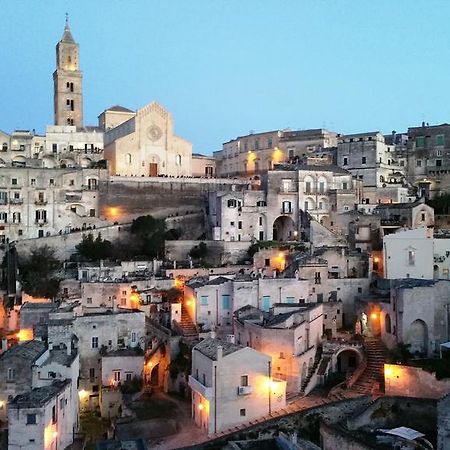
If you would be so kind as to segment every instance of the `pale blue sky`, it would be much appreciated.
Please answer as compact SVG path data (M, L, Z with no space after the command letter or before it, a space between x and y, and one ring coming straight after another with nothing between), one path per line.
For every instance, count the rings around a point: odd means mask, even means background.
M450 0L100 0L0 0L2 23L0 30L0 129L9 132L16 128L34 128L40 132L53 120L52 75L55 65L55 45L62 35L65 11L69 13L72 32L81 49L81 65L84 75L84 111L86 124L96 124L98 113L117 103L135 110L153 100L159 101L174 114L176 133L192 141L196 152L208 153L219 148L223 142L248 132L290 127L296 129L325 127L343 133L379 130L383 132L400 131L424 121L432 123L450 122Z

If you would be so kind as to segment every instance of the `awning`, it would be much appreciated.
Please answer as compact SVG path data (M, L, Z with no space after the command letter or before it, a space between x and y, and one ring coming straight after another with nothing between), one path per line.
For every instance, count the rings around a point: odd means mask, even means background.
M396 436L398 436L407 440L415 440L415 439L424 437L425 435L413 429L406 427L401 427L390 429L378 429L378 431L388 434Z

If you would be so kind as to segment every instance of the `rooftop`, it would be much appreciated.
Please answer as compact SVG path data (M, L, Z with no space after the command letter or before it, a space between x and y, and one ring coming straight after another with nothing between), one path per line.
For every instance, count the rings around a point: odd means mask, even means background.
M40 356L45 352L47 348L45 343L41 341L37 340L31 340L14 346L2 354L0 356L0 361L3 361L9 358L20 358L26 360L31 364Z
M202 341L193 348L209 358L213 360L217 360L217 351L218 347L222 347L222 352L223 356L229 355L244 348L243 346L220 340L212 338L207 338Z
M112 351L106 352L108 353L102 357L125 357L134 356L143 357L143 352L135 348L128 348L124 349L119 349Z
M66 380L55 380L51 385L43 387L33 389L27 393L16 396L9 406L13 408L15 407L20 408L36 408L44 405L49 402L52 398L65 389L68 384L69 386L72 381L68 379Z
M69 355L66 349L53 349L49 352L49 356L43 364L44 365L55 363L68 367L69 367L76 358L78 354L77 351L72 351Z
M111 107L106 109L106 111L120 112L124 112L133 113L135 112L125 107L119 105L115 105Z

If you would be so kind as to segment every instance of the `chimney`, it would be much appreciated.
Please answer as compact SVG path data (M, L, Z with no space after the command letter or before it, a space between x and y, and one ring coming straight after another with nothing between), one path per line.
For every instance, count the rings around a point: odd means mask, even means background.
M220 361L222 359L223 355L223 348L220 344L217 348L217 361Z

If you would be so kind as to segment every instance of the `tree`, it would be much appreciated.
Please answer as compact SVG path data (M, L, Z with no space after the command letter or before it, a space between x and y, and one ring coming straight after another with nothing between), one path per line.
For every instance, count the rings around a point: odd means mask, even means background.
M202 242L198 245L196 245L190 250L189 255L192 259L202 260L206 258L208 254L208 250L207 245L203 242Z
M56 296L59 290L59 285L60 281L58 276L58 272L61 268L61 262L55 256L55 250L45 245L32 250L29 256L25 257L19 257L18 265L19 269L19 279L21 282L23 290L34 297L41 297L52 298Z
M134 220L133 221L130 229L130 233L135 236L134 242L137 248L137 255L144 256L151 258L162 258L164 255L166 230L164 219L157 219L150 215L141 216Z
M107 259L113 257L113 247L110 241L102 239L100 232L94 240L93 232L87 234L83 234L82 240L76 247L78 254L84 259L90 261L96 261L102 259Z

